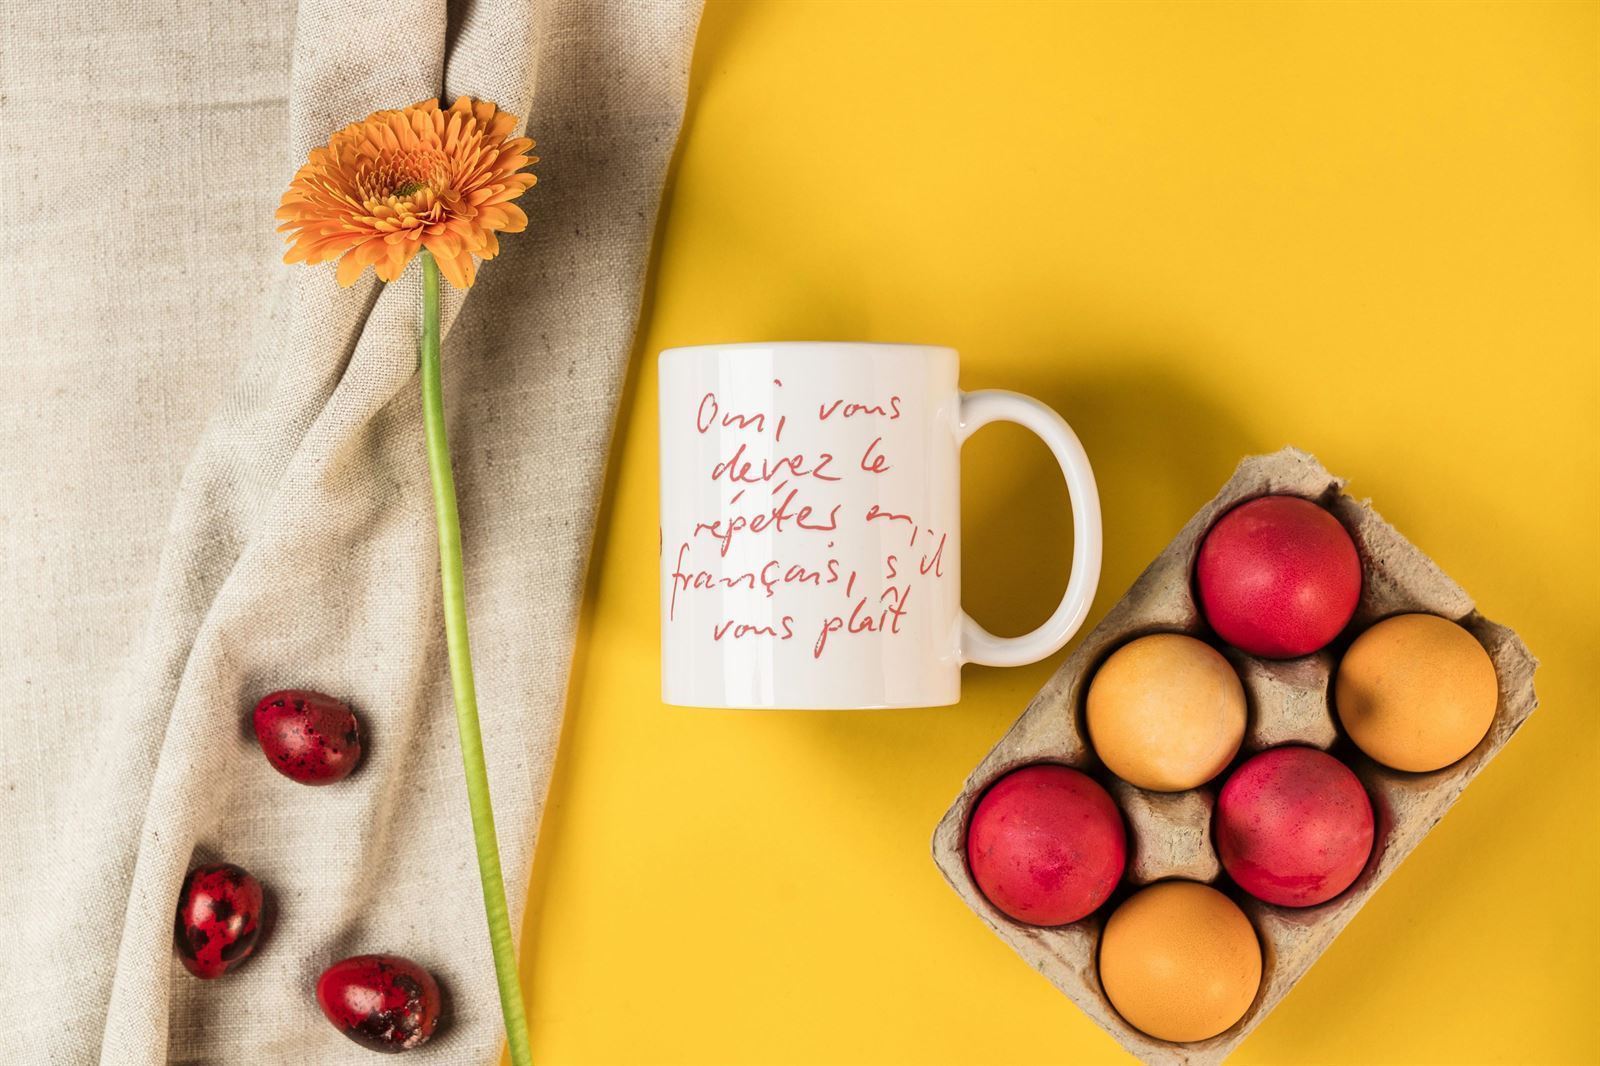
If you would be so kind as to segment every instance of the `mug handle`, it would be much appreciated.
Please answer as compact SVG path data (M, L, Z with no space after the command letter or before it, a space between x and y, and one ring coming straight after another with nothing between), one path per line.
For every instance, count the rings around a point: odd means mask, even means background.
M979 390L959 394L958 444L963 444L978 428L994 422L1011 422L1027 428L1043 440L1058 461L1068 486L1074 525L1073 559L1067 588L1056 610L1043 624L1028 634L1008 639L989 633L963 610L961 618L960 661L991 666L1017 666L1039 661L1061 648L1080 628L1089 610L1098 585L1102 559L1102 526L1098 491L1090 463L1078 437L1056 411L1035 399L1008 390Z

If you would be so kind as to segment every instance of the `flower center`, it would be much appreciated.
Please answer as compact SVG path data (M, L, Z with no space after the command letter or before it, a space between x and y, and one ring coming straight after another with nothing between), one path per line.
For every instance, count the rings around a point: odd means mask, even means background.
M411 198L425 189L437 194L446 188L448 176L447 157L438 149L415 149L376 159L362 165L355 176L356 190L365 201Z

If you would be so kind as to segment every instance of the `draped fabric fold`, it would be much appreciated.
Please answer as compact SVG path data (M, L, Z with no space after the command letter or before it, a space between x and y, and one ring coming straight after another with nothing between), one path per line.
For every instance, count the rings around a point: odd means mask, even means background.
M500 1045L499 1019L450 703L416 373L420 288L415 268L397 283L336 287L332 267L283 267L271 211L298 162L335 129L380 108L473 94L527 117L541 162L528 232L507 238L467 295L445 290L444 377L464 526L469 604L491 780L516 921L556 746L582 581L615 410L629 355L659 197L682 114L698 0L618 4L602 0L415 0L241 4L0 6L0 161L11 195L0 247L0 374L0 675L10 696L0 718L0 972L12 1043L30 1063L335 1062L359 1053L319 1017L310 992L319 969L347 953L404 953L434 970L450 995L450 1024L418 1061L492 1062ZM189 865L223 859L249 868L276 899L275 923L255 957L228 978L202 984L174 963L171 947L175 895ZM286 686L325 689L354 705L370 738L365 765L339 786L305 789L275 774L253 746L247 714L259 694Z

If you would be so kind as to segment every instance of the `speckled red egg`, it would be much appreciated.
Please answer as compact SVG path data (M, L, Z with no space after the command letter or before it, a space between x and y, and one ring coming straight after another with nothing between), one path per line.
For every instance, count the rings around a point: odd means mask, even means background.
M342 780L356 767L362 755L359 721L347 704L331 696L308 690L281 690L263 697L254 708L253 724L260 747L273 767L285 776L303 784L324 785Z
M200 866L189 872L182 886L176 914L175 935L177 952L181 962L192 974L203 979L215 979L230 971L252 954L258 941L265 896L261 884L245 870L233 864L219 863Z
M1196 566L1196 586L1206 620L1223 640L1249 653L1268 658L1292 658L1313 653L1333 640L1349 622L1361 597L1362 577L1360 557L1352 538L1337 518L1316 503L1297 497L1280 495L1257 498L1235 507L1216 522L1201 545Z
M350 1039L371 1050L387 1053L400 1053L425 1043L434 1034L441 1008L441 995L435 979L426 969L406 958L394 955L374 954L346 958L325 969L318 981L315 995L326 1018Z
M1039 765L1021 768L1003 777L987 791L974 810L967 836L968 865L980 890L1002 912L1019 921L1039 926L1056 926L1078 921L1103 904L1118 884L1126 864L1126 834L1120 812L1104 788L1083 773L1058 765Z
M1375 825L1371 801L1354 773L1336 758L1316 749L1294 746L1270 749L1249 759L1230 776L1217 798L1214 839L1222 866L1240 887L1262 901L1288 907L1307 907L1328 901L1346 889L1362 871L1372 851Z

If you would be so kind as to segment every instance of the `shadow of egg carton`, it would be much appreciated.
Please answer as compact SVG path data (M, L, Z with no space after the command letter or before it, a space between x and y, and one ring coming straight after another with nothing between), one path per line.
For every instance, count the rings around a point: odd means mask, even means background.
M1532 682L1536 662L1514 632L1479 615L1468 595L1365 503L1342 494L1343 484L1306 453L1288 447L1271 455L1246 458L1215 498L1198 512L1034 697L1025 712L975 769L934 833L933 854L939 869L964 900L1028 961L1135 1056L1148 1064L1213 1064L1221 1062L1277 1005L1383 881L1435 825L1467 785L1538 705ZM1230 886L1223 874L1210 836L1216 787L1233 767L1207 786L1180 793L1146 792L1114 777L1094 756L1084 725L1084 696L1095 670L1114 650L1133 639L1154 632L1183 632L1217 644L1235 667L1246 690L1249 722L1238 761L1262 749L1296 743L1331 751L1354 770L1373 802L1377 822L1374 847L1365 869L1345 892L1322 905L1297 909L1267 905ZM1329 508L1350 531L1363 557L1363 595L1351 624L1330 648L1300 659L1272 662L1217 643L1197 609L1190 580L1200 542L1217 518L1242 501L1272 493L1302 496ZM1147 1036L1122 1020L1103 993L1097 973L1097 946L1105 918L1134 888L1171 877L1217 884L1241 905L1257 931L1263 953L1262 983L1252 1006L1234 1027L1206 1041L1178 1045ZM1101 910L1070 926L1044 928L1016 922L993 907L976 887L965 860L965 831L973 809L989 785L1013 769L1039 762L1062 763L1088 772L1107 785L1124 814L1131 844L1124 884ZM1499 699L1494 720L1485 738L1465 758L1437 772L1415 774L1388 769L1363 756L1340 732L1332 704L1332 679L1340 656L1354 636L1378 620L1406 612L1428 612L1458 621L1485 646L1498 673Z

